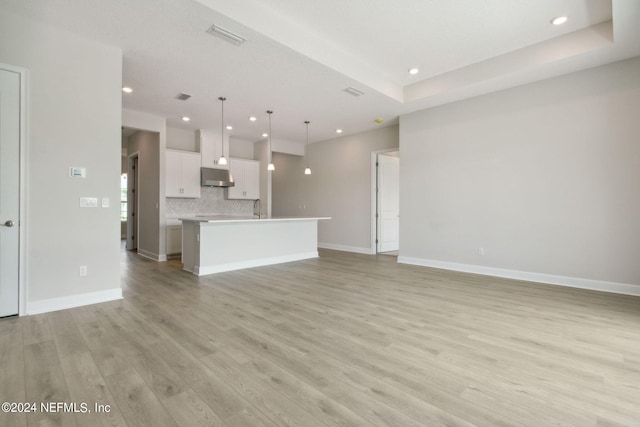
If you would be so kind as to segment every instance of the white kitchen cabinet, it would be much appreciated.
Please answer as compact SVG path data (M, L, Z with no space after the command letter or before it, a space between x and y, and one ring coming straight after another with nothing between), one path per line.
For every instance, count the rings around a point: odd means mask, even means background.
M166 150L165 189L165 193L166 197L184 198L199 198L201 189L200 180L201 157L200 153L176 150Z
M255 200L260 198L260 162L253 160L235 158L231 158L229 161L230 172L236 185L227 188L227 199L234 199Z
M229 134L225 135L223 143L220 143L220 134L219 130L215 131L207 130L196 130L196 138L199 142L202 155L202 167L210 167L220 169L229 169L229 165L221 165L218 163L223 151L223 145L224 143L224 152L225 156L229 161Z

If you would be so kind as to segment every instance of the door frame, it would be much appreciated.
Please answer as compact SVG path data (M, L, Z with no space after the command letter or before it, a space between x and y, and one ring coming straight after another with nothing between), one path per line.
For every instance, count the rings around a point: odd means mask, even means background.
M139 185L140 153L137 151L128 155L128 163L127 180L128 184L127 195L127 216L126 239L126 244L125 246L127 250L138 250L139 234ZM134 164L137 166L132 174ZM135 217L132 216L132 212L135 212Z
M19 113L20 117L19 130L19 166L20 170L19 175L19 238L18 294L19 298L18 309L18 315L22 316L27 314L27 278L26 274L27 232L27 203L26 196L28 192L27 169L27 158L28 154L27 145L28 140L27 135L28 110L27 105L28 100L27 95L28 69L3 63L0 63L0 69L1 69L19 74L20 86L19 90L20 102Z
M378 169L377 165L378 159L378 155L390 152L400 151L399 147L395 147L387 149L374 151L371 152L371 227L370 254L377 254L378 252L377 234L378 230L378 221L377 214L378 204L377 195L378 173Z

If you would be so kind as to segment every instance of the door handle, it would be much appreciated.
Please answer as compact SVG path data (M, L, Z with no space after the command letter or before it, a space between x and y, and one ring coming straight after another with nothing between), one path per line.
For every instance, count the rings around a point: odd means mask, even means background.
M12 220L7 220L7 221L3 223L5 224L0 224L1 225L5 226L6 227L13 227L15 224L16 223Z

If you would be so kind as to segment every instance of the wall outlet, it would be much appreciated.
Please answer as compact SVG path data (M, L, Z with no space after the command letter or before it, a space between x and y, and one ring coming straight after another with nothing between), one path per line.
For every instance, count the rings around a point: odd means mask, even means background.
M479 247L478 250L478 254L482 256L486 255L485 254L485 248L483 247Z
M103 197L101 201L101 204L102 208L108 208L110 204L109 198L107 197Z
M82 276L87 276L88 272L88 270L87 266L79 266L79 276L84 277Z

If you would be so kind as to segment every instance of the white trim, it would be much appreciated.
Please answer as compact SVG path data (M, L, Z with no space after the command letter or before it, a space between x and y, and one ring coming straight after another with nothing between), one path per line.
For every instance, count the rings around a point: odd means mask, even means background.
M378 246L376 242L378 227L378 223L376 215L378 210L376 189L377 189L378 170L376 164L378 161L378 155L386 153L400 151L399 147L398 147L374 151L371 152L371 238L370 242L371 246L367 254L376 254L378 250Z
M366 254L375 254L375 247L372 248L348 246L344 245L339 245L327 243L318 243L318 247L323 249L327 249L341 251L357 253Z
M116 300L123 298L121 288L113 288L111 289L81 294L79 294L30 302L27 304L27 314L31 315L55 311Z
M377 245L376 241L377 235L377 220L376 216L377 212L377 168L376 164L377 162L378 150L371 153L371 224L371 232L370 239L371 245L370 249L368 253L373 254L377 253Z
M128 182L127 195L127 212L126 239L126 250L134 250L134 242L132 237L134 233L134 227L136 232L135 239L138 239L139 229L139 198L136 193L135 200L136 206L131 205L132 194L131 187L135 185L135 180L129 181L132 175L134 159L139 159L139 152L138 151L131 153L127 156L127 178ZM137 214L135 218L132 215L132 209ZM139 178L139 171L135 171L135 175ZM134 188L135 192L139 191L139 188ZM133 181L133 184L129 183ZM137 240L136 245L137 247Z
M18 73L20 81L19 95L20 97L20 122L19 127L20 131L19 140L19 166L20 170L19 175L19 224L18 287L18 316L27 315L27 301L28 291L27 270L26 266L27 262L27 197L28 191L27 168L28 163L27 159L28 153L27 147L28 139L28 110L27 106L28 100L28 82L29 74L27 69L3 63L0 63L0 68L8 71Z
M29 185L27 172L28 158L28 110L28 82L29 74L28 70L20 68L16 68L20 74L20 109L20 202L20 227L19 282L19 315L25 315L27 311L28 285L27 274L27 237L28 225L27 221Z
M148 251L140 249L137 249L137 254L141 256L155 261L162 262L167 261L167 257L166 254L162 255Z
M194 269L193 274L199 276L223 272L269 265L278 264L307 259L316 258L319 256L317 251L310 252L281 256L256 259L247 261L235 262L211 266L203 266L205 267L195 266Z
M640 285L595 280L589 279L521 271L458 263L400 256L399 255L397 263L401 263L457 271L527 281L584 289L613 293L629 295L640 296Z

